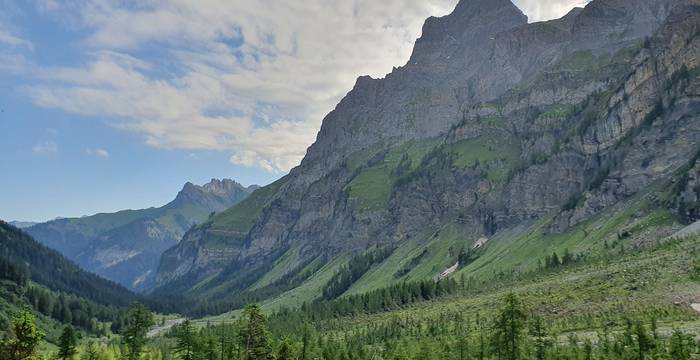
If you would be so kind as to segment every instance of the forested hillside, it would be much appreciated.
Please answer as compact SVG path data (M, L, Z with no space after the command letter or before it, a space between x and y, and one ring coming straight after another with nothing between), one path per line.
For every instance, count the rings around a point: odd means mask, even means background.
M46 333L49 340L56 344L63 325L69 324L92 336L104 336L119 331L123 325L127 307L138 300L137 296L121 286L80 269L55 251L41 245L21 230L6 223L0 221L0 291L2 295L0 302L0 332L7 336L11 323L11 318L26 308L39 315L38 320L41 331Z

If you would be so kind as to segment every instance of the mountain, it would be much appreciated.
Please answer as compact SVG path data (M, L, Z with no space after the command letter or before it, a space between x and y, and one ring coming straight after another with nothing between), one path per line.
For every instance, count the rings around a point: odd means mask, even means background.
M174 200L162 207L137 210L126 210L113 213L104 213L76 218L62 218L28 227L25 231L42 243L58 251L85 269L117 282L131 289L139 290L147 288L152 283L161 253L178 242L182 236L190 227L207 219L211 213L222 211L246 198L257 186L245 187L230 179L218 180L214 179L207 184L200 186L187 182Z
M18 228L25 228L38 224L38 222L19 221L10 221L9 224Z
M501 274L529 272L553 252L586 255L611 250L610 244L627 248L658 240L700 217L700 163L700 63L700 0L592 0L584 9L575 9L560 19L529 24L521 11L508 0L461 0L449 16L427 19L408 63L379 80L360 76L354 87L324 119L317 137L299 166L277 182L257 190L245 200L188 231L180 243L162 254L153 295L206 299L209 305L196 311L215 313L233 309L248 301L261 301L270 306L297 306L323 296L328 299L360 293L396 283L445 276L463 276L479 281L493 281Z

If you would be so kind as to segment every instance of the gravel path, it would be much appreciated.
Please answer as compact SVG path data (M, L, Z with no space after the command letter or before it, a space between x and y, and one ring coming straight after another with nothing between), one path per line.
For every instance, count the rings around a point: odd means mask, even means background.
M147 337L151 338L159 335L173 327L173 326L181 324L187 319L184 318L176 318L178 319L174 319L166 320L163 325L159 325L155 327L148 331L147 336Z

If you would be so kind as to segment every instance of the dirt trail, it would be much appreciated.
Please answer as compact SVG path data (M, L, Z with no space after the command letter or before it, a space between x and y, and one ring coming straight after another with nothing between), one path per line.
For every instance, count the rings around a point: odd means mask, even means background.
M159 335L165 332L174 326L181 324L187 319L183 318L176 318L178 319L174 319L166 320L163 325L159 325L154 327L150 330L148 331L147 336L147 337L151 338Z

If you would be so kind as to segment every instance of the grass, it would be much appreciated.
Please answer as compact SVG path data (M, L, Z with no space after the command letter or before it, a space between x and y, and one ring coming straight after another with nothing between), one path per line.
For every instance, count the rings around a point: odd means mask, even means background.
M360 171L346 186L345 190L349 196L352 207L358 211L365 211L383 209L387 207L393 187L394 181L392 173L405 157L410 163L410 170L415 170L420 164L423 157L432 149L439 144L440 140L434 139L416 141L410 141L394 148L387 152L378 164L363 168L371 158L376 157L378 151L373 148L362 150L351 155L347 162L348 168Z
M503 181L507 176L508 172L518 160L519 146L512 139L498 140L495 135L460 141L456 143L448 145L445 150L453 155L453 165L458 168L463 169L477 166L486 172L486 178L497 183Z
M357 176L345 187L345 191L349 194L350 201L354 209L362 211L380 209L385 208L389 201L393 184L390 177L390 169L385 165L381 165L364 170Z
M570 104L553 104L555 105L548 106L544 112L539 116L542 119L565 119L570 117L574 115L575 106Z
M524 302L531 312L544 317L549 328L557 333L576 332L589 332L606 326L621 327L624 323L624 318L641 319L647 322L653 317L658 320L662 329L680 327L696 331L700 316L689 308L687 303L676 304L678 298L686 299L700 290L700 283L692 280L689 274L693 262L700 253L700 236L657 247L652 250L642 250L615 258L609 258L575 266L556 272L540 272L537 276L492 282L486 287L436 301L419 303L411 307L376 314L336 319L320 324L321 331L338 334L367 326L386 322L396 318L410 318L416 321L461 315L467 319L474 319L478 314L489 319L501 305L502 297L511 292L516 293Z
M611 246L616 242L618 230L630 226L636 226L645 222L644 218L656 219L656 226L667 226L670 234L671 218L663 211L656 208L652 193L642 193L607 211L560 234L547 232L552 220L547 217L524 230L507 232L498 234L488 242L483 254L473 262L458 272L459 276L464 275L484 282L502 272L524 273L536 269L545 256L556 252L560 256L567 250L575 254L579 253L594 257L605 251L606 243ZM644 235L640 230L626 241L631 242ZM649 221L645 227L652 226Z
M322 295L322 289L339 268L350 260L348 256L342 256L334 259L326 264L299 286L261 303L262 308L265 313L270 314L282 308L299 308L304 302L308 303L318 298ZM199 327L203 327L210 323L214 324L218 323L234 321L241 312L240 309L213 316L208 316L192 322Z
M210 224L213 229L224 229L235 232L243 233L247 233L258 219L264 208L268 203L271 197L286 180L286 176L271 184L256 190L248 197L236 205L218 214L209 222L204 224Z
M498 159L501 154L499 150L497 150L496 145L487 139L481 139L468 140L464 140L451 145L446 149L457 157L453 162L454 165L462 169L476 165L477 163L486 162Z
M567 250L573 254L585 254L589 256L599 256L606 251L620 251L619 248L606 250L606 246L616 246L618 230L625 229L632 234L627 243L636 241L651 229L659 229L668 233L673 232L674 219L667 211L658 209L654 201L655 191L642 193L590 220L575 226L563 233L552 233L548 231L554 218L549 217L522 227L498 233L489 240L474 261L457 272L454 276L471 278L478 282L489 281L504 274L532 272L537 269L546 256L555 252L561 257ZM437 232L418 234L395 250L393 254L380 264L372 268L354 284L344 295L359 294L400 282L426 279L433 277L455 263L459 251L465 246L471 246L478 235L461 233L453 226L449 225ZM427 248L427 254L421 258L419 263L405 275L397 278L395 274L408 262L423 252ZM658 189L660 185L654 185L651 190Z
M411 141L392 149L377 163L362 169L363 160L366 164L370 159L376 158L378 152L374 150L363 150L350 156L347 165L350 169L359 169L359 173L346 185L345 190L348 194L352 207L358 212L385 209L390 200L394 184L394 172L403 161L409 161L410 165L407 170L414 171L419 168L422 160L430 151L441 144L441 140L436 139L417 141ZM485 136L475 139L464 140L453 144L445 145L445 150L454 156L453 166L463 169L479 164L483 164L488 179L497 182L502 181L507 175L509 170L517 159L519 147L512 140L505 143L497 141L495 136Z

